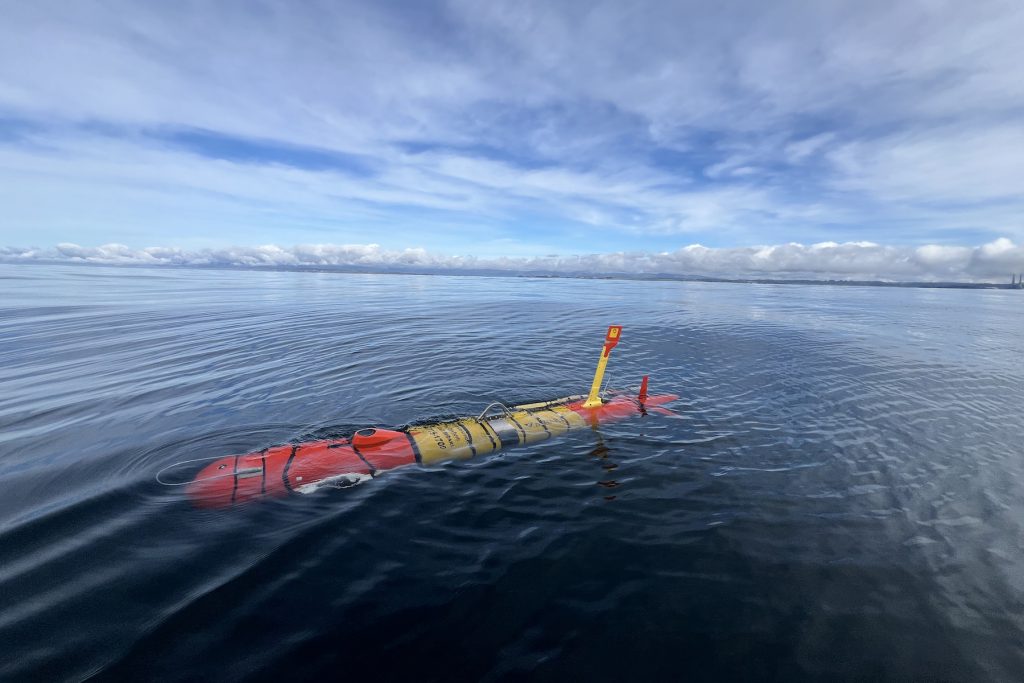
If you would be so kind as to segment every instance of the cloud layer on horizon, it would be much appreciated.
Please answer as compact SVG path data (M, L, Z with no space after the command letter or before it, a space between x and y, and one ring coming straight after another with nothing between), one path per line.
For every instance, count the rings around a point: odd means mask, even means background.
M51 249L0 248L0 262L15 263L65 262L116 265L254 267L363 268L398 271L425 270L433 272L499 271L512 273L692 275L718 277L748 277L904 281L946 281L955 282L1004 281L1012 273L1024 272L1024 249L1004 237L977 247L956 247L937 245L910 247L885 246L867 242L849 243L788 244L735 248L710 248L695 244L672 252L652 253L626 252L568 256L481 258L473 256L447 256L420 249L386 250L377 245L299 245L288 248L272 245L249 247L242 246L192 251L165 247L134 249L117 243L91 248L65 242Z

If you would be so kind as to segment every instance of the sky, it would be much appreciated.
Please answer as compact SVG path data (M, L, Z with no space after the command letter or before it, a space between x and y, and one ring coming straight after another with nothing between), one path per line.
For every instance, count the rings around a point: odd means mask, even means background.
M571 270L874 277L886 279L1006 279L1024 264L1024 3L1013 1L804 2L747 0L696 2L451 1L369 2L0 0L0 261L81 260L111 263L328 264L402 264Z

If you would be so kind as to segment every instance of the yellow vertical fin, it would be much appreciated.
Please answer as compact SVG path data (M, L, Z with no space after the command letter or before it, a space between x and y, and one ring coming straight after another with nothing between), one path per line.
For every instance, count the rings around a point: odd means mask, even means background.
M603 378L609 357L612 350L618 342L621 336L622 326L618 325L610 325L604 343L587 400L583 404L583 408L594 408L602 405L602 401L599 395Z

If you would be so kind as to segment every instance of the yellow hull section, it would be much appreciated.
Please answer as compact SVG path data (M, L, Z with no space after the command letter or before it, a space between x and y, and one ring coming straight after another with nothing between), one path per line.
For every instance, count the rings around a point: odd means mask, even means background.
M580 397L569 397L555 401L514 406L502 414L477 418L466 418L445 422L410 427L407 431L413 439L421 464L431 464L445 460L469 458L514 445L535 443L563 434L571 429L583 427L588 424L580 414L563 405Z

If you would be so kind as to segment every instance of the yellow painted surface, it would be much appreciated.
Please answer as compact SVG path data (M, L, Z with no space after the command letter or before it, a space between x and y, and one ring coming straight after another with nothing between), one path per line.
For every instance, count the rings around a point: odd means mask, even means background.
M428 464L445 460L472 457L473 453L470 441L466 434L459 426L459 422L444 422L410 428L409 433L417 444L422 464Z
M587 399L583 404L583 408L593 408L601 406L603 402L599 395L606 367L612 350L618 342L620 338L622 327L617 325L611 325L609 328L603 345L590 390Z
M560 404L576 400L580 397L568 397L557 401L529 404L511 407L508 414L495 415L485 419L467 418L453 421L409 427L408 432L415 442L423 465L454 459L467 458L492 452L501 447L501 439L495 429L505 430L508 435L513 429L519 444L530 444L563 434L572 429L584 427L588 424L579 414Z
M603 403L599 395L601 386L610 354L606 354L603 348L599 359L593 380L587 399L582 406L588 408L599 407Z
M476 455L486 454L496 450L500 447L495 437L482 422L473 418L467 418L459 421L471 435L473 445L476 451Z

